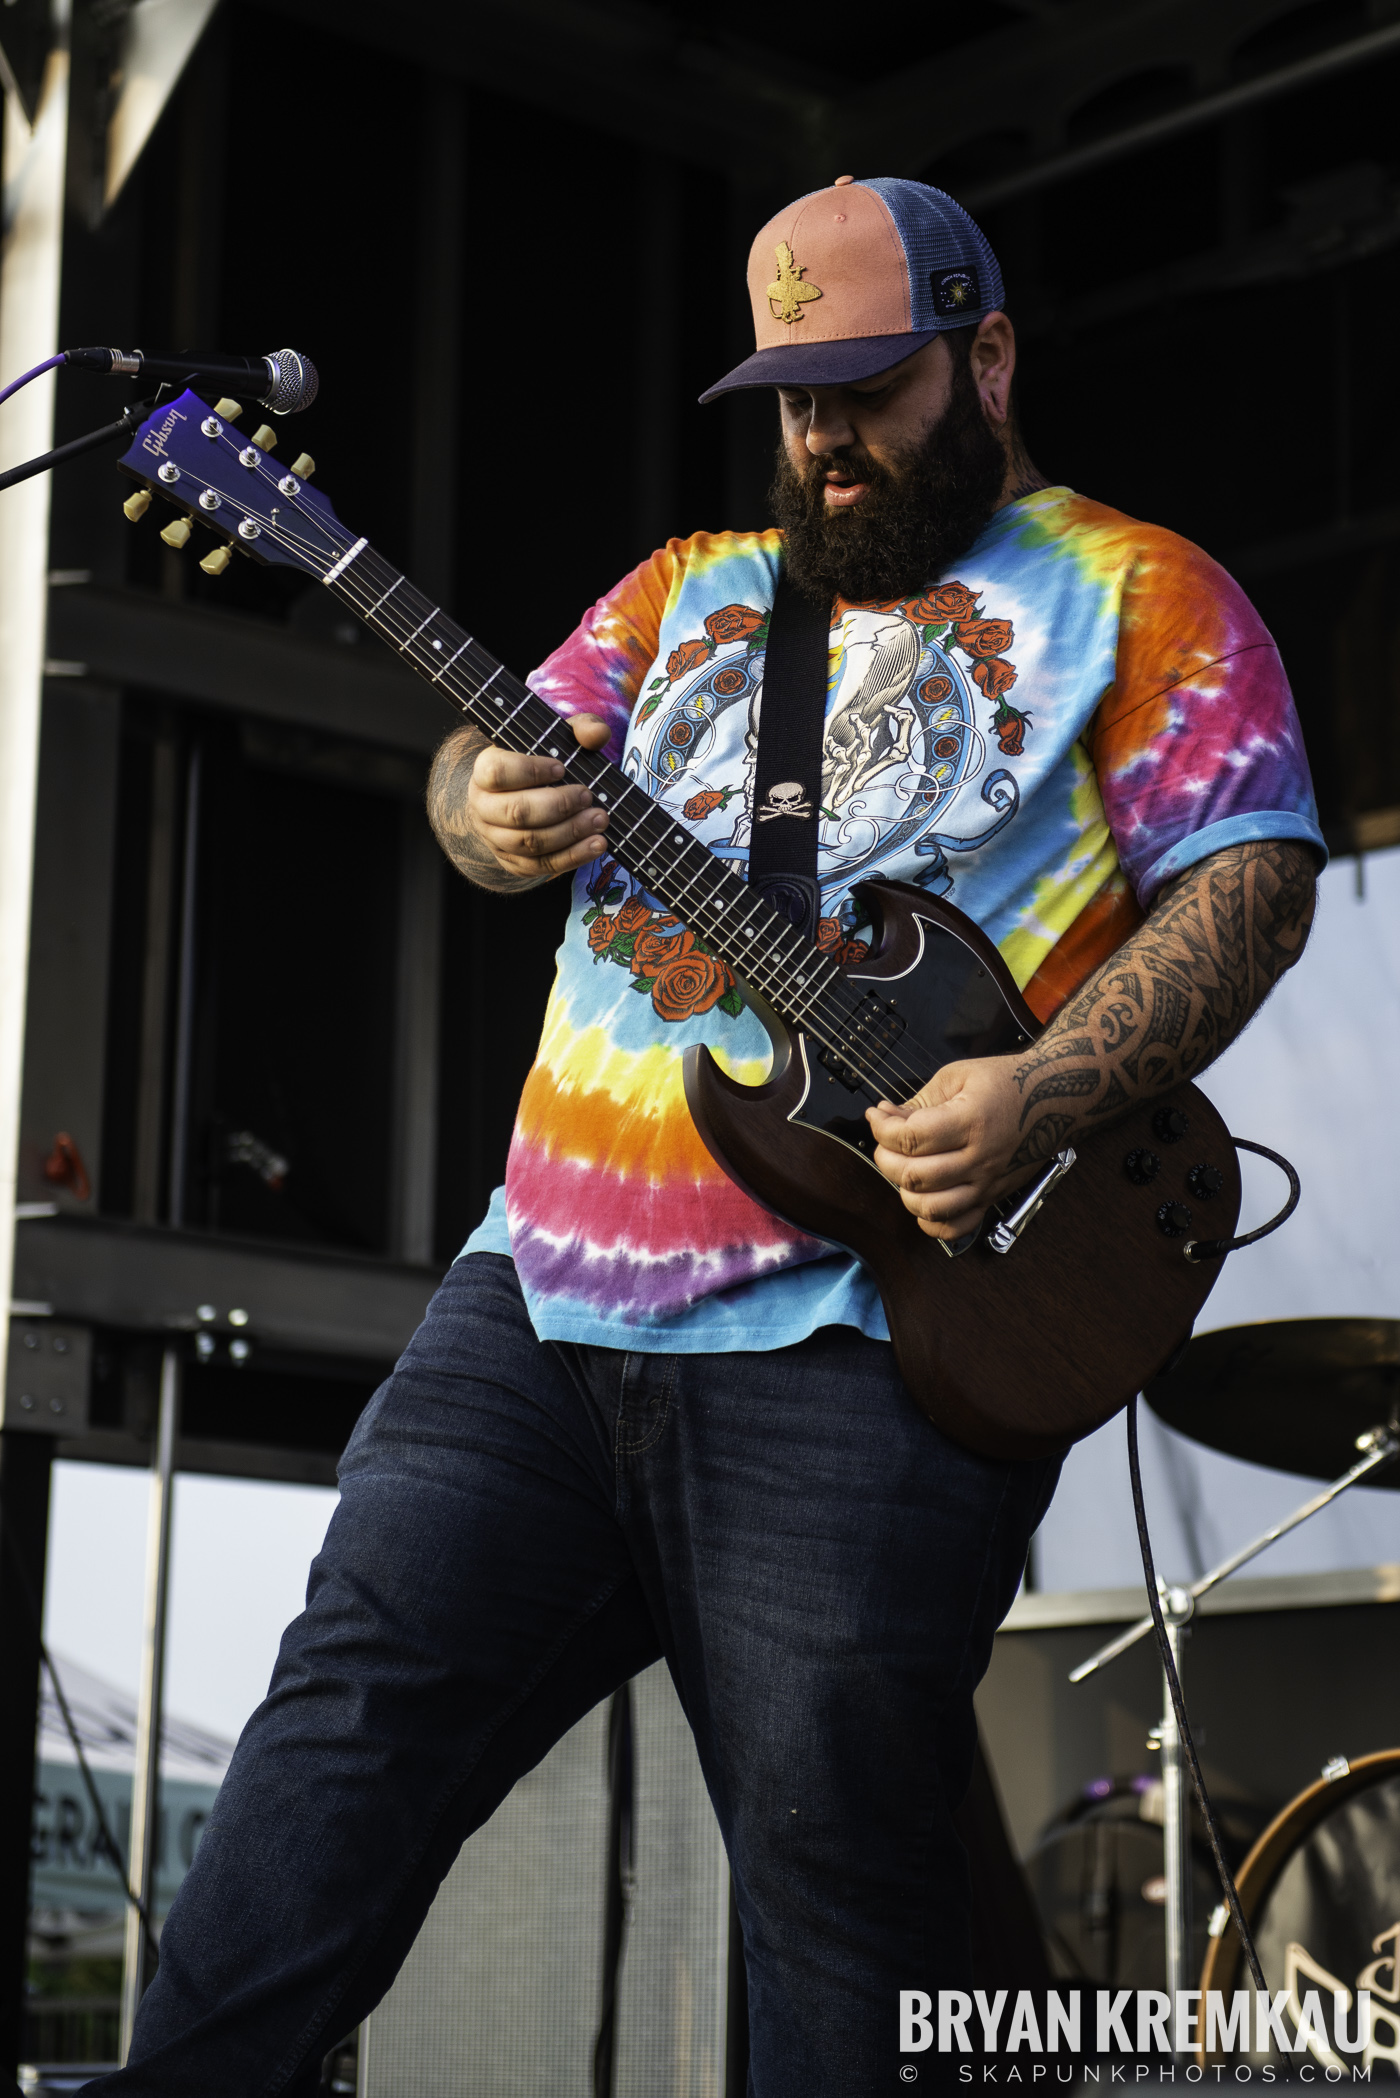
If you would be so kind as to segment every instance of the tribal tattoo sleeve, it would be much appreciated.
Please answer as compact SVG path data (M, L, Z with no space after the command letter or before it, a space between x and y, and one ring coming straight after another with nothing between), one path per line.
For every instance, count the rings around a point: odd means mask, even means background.
M1259 841L1228 848L1205 859L1164 890L1147 919L1063 1008L1013 1074L1019 1092L1022 1140L1011 1165L1018 1169L1055 1153L1080 1130L1125 1111L1136 1101L1198 1076L1243 1030L1281 975L1299 959L1308 935L1315 903L1315 861L1308 846L1288 841Z

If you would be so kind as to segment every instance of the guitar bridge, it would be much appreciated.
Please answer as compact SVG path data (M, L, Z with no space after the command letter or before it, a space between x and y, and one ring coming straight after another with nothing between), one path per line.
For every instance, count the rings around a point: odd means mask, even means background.
M1077 1161L1074 1147L1066 1147L1057 1153L1047 1171L1035 1181L1010 1216L997 1224L987 1235L987 1242L994 1252L1005 1255L1013 1249L1027 1226L1039 1212L1048 1193Z

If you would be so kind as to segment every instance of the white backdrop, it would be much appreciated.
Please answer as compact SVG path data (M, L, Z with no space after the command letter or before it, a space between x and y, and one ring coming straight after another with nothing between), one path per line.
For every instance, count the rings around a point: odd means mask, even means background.
M1203 1084L1233 1133L1260 1141L1290 1157L1302 1178L1302 1202L1287 1226L1259 1245L1231 1256L1196 1325L1198 1333L1258 1320L1327 1316L1400 1317L1400 849L1363 860L1344 860L1323 874L1318 917L1306 953L1246 1033L1207 1075ZM1180 1580L1203 1570L1316 1490L1315 1483L1221 1457L1173 1434L1141 1408L1144 1484L1159 1570ZM1035 1585L1048 1590L1127 1585L1142 1579L1130 1497L1122 1417L1073 1450L1035 1548ZM1400 1491L1355 1489L1255 1562L1250 1574L1314 1571L1400 1560ZM1278 1170L1244 1153L1245 1230L1272 1215L1287 1191Z

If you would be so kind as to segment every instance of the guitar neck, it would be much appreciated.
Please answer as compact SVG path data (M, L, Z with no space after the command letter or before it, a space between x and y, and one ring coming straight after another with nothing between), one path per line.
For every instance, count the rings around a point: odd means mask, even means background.
M702 939L789 1024L839 1038L850 1023L852 991L839 969L642 789L599 753L581 749L564 720L361 539L337 561L325 580L335 594L496 745L515 752L548 755L563 761L566 777L587 786L598 804L610 810L607 849L663 905Z

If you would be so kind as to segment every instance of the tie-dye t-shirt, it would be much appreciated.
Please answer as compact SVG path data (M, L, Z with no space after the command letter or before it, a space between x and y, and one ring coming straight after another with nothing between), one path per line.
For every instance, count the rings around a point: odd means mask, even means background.
M1276 647L1240 588L1195 546L1056 487L999 510L972 548L916 597L886 604L834 605L819 830L820 944L845 959L863 952L851 885L876 875L919 884L959 906L992 936L1033 1009L1044 1020L1135 927L1161 885L1218 849L1257 838L1321 841L1298 722ZM521 1097L506 1181L466 1250L512 1253L540 1337L676 1352L779 1347L833 1322L888 1337L877 1290L860 1263L787 1225L735 1187L705 1151L683 1098L682 1051L702 1042L738 1081L757 1083L769 1067L768 1039L725 965L608 856L580 870L537 1058ZM601 601L529 681L560 712L594 711L613 725L608 755L722 858L745 861L766 631L782 540L772 531L674 540Z

